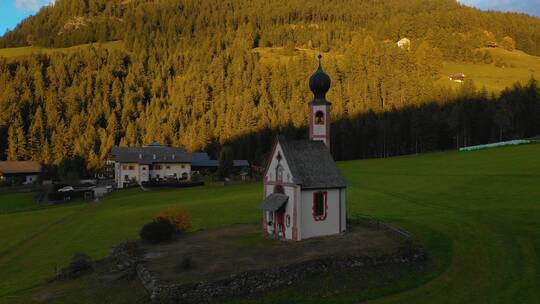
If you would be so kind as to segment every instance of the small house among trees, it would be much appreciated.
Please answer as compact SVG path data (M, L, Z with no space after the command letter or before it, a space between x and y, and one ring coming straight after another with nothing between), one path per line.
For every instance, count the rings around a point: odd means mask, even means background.
M450 76L450 80L455 82L462 83L464 82L466 77L465 74L461 73L457 73Z
M397 46L402 49L405 50L410 51L411 47L411 43L410 39L406 38L403 38L397 42Z

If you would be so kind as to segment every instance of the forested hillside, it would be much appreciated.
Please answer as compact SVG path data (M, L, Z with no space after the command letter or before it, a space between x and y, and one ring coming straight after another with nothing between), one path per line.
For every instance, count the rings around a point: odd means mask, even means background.
M191 150L212 149L230 141L239 155L255 160L266 150L273 132L301 134L307 122L307 104L312 97L306 81L316 67L316 59L308 52L297 52L296 47L324 53L323 66L334 82L329 97L333 104L335 155L339 159L392 155L433 150L500 139L540 134L540 95L535 80L495 98L468 82L458 91L436 85L443 60L472 61L484 55L477 48L499 44L517 48L533 55L540 55L540 19L524 15L487 12L461 6L453 0L370 1L352 0L317 1L313 0L244 1L238 0L57 0L54 6L46 7L0 39L0 47L30 46L65 47L84 43L122 40L125 48L109 49L94 45L69 53L61 52L0 59L0 158L35 159L47 164L57 164L65 157L78 154L87 158L90 169L99 168L113 145L140 145L153 141L184 146ZM283 61L265 62L255 48L273 48L282 53ZM395 42L404 36L412 40L411 50L398 48ZM479 113L481 120L468 111L469 107Z

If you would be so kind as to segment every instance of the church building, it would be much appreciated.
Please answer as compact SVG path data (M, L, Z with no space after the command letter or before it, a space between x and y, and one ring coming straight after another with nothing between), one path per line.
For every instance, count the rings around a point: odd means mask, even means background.
M342 233L346 230L346 183L335 163L330 152L331 140L330 133L331 127L330 111L331 103L325 99L330 87L331 81L329 76L322 69L319 56L319 67L309 80L309 86L314 95L314 99L309 105L310 109L309 140L289 140L281 136L276 137L264 176L264 200L259 206L263 211L263 229L275 237L293 240L299 240Z

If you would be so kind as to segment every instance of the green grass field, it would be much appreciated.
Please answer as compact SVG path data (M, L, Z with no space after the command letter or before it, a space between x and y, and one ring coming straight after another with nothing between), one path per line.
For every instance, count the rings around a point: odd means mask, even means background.
M111 41L109 42L99 43L85 44L64 48L53 48L31 47L4 48L0 48L0 57L10 58L15 57L31 55L36 54L49 54L57 52L61 52L66 53L75 52L83 48L91 46L98 48L117 49L124 50L124 45L122 41Z
M434 264L429 274L405 276L399 281L372 289L358 289L344 276L322 280L314 279L305 283L304 288L291 288L275 292L261 299L243 299L241 303L356 303L361 300L372 299L371 303L540 303L540 183L540 145L526 145L470 152L448 152L388 159L342 162L340 166L350 185L348 192L349 212L367 214L393 222L413 232L429 250ZM259 221L260 212L256 209L263 192L260 184L226 187L209 187L153 192L142 192L138 190L119 191L100 203L84 204L0 215L0 303L28 303L35 299L36 290L42 291L48 288L43 282L53 275L55 266L66 264L74 252L83 251L96 259L105 256L112 245L136 237L140 227L162 208L174 205L183 206L192 214L195 229L228 225L234 223ZM90 292L88 277L49 288L78 291L58 301L62 303L91 303L93 299L107 299L106 303L129 303L141 301L141 292L132 282L111 284L103 293ZM324 285L328 289L333 284L345 292L319 298L314 290ZM17 198L0 196L0 206ZM336 285L346 282L347 288Z
M37 203L35 202L35 198L36 194L32 193L16 193L14 194L0 194L0 214L4 214L16 212L27 211L37 209L38 207Z

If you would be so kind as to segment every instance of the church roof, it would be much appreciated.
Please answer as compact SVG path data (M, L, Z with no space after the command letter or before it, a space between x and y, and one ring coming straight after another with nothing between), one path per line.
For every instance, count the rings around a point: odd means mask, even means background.
M300 185L304 189L335 188L345 188L347 184L336 165L330 152L322 141L296 140L288 140L279 135L278 141L283 150L285 157L293 178L293 182Z
M278 193L273 193L268 196L260 203L259 208L266 211L275 211L281 208L283 205L287 203L289 197L287 195Z
M331 85L331 81L330 77L326 74L322 68L321 64L321 60L322 56L320 55L318 56L319 64L318 68L313 75L309 78L309 86L314 95L314 99L311 104L318 105L328 105L331 103L326 100L326 95L329 90Z

